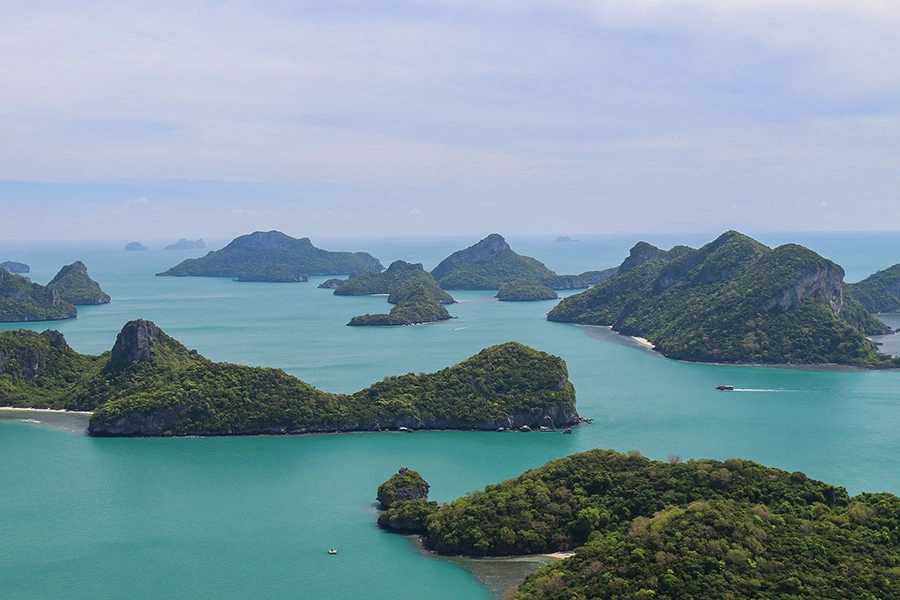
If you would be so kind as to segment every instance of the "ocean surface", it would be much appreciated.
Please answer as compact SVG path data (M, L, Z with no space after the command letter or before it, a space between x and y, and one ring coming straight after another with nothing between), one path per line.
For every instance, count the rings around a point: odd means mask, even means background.
M742 457L846 486L851 493L900 490L900 372L715 366L670 361L609 330L546 322L544 316L555 303L499 303L490 292L454 292L453 320L439 324L394 328L351 328L344 325L353 315L388 311L384 297L338 297L316 286L324 277L296 284L237 283L227 279L153 277L155 273L205 251L162 251L163 242L144 241L150 252L124 252L125 240L113 244L0 244L0 259L28 262L34 282L47 283L62 265L81 259L112 300L107 306L79 307L78 319L51 323L0 324L0 329L58 329L78 352L100 353L111 348L123 323L134 318L152 319L169 334L212 360L277 367L329 392L353 392L389 375L438 370L492 345L513 339L565 358L576 390L580 415L594 419L569 435L480 432L372 433L284 437L153 439L93 439L83 434L86 420L81 416L0 411L0 597L12 599L336 599L487 599L497 595L472 575L464 563L432 558L407 537L383 533L375 525L376 486L404 465L417 470L431 483L431 499L447 501L565 455L595 447L638 451L653 459ZM778 234L756 234L766 244L800 242L842 265L851 283L900 261L900 234ZM640 236L604 236L563 243L547 238L508 238L515 251L538 258L560 274L617 266ZM397 259L423 263L430 270L447 254L476 242L478 238L406 239L312 239L324 249L369 251L386 265ZM644 237L663 248L679 243L699 246L715 235ZM900 353L900 335L882 338L883 349ZM734 393L716 392L717 384L735 385ZM900 317L888 316L891 326L900 327Z

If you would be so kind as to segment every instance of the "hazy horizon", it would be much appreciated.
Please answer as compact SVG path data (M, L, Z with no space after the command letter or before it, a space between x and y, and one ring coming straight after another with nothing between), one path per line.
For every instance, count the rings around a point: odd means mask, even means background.
M257 230L279 229L297 237L437 235L557 235L745 231L899 231L900 152L900 4L886 0L852 3L835 0L557 0L378 0L219 1L97 2L77 7L59 0L38 1L25 6L6 2L0 29L0 62L6 82L0 100L0 240L31 240L230 238Z

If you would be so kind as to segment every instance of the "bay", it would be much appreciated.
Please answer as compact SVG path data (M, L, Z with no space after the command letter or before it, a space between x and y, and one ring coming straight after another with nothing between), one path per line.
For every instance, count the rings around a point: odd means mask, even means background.
M575 429L573 435L454 432L359 434L291 437L154 439L94 439L80 434L83 418L0 412L0 591L8 598L366 598L489 598L491 593L459 565L420 554L405 538L380 532L375 526L374 488L403 465L419 470L432 485L432 499L447 501L555 458L595 447L638 451L654 459L739 456L846 486L851 491L900 491L900 373L841 369L791 369L698 365L667 360L607 330L546 322L544 316L555 303L498 303L490 292L455 292L452 321L426 326L391 328L351 328L344 325L354 315L388 310L385 298L340 298L315 287L324 277L297 284L236 283L226 279L154 277L155 273L205 251L123 252L123 243L0 245L0 260L19 260L32 265L32 280L46 284L61 266L80 259L113 300L108 306L80 307L78 319L51 323L1 324L0 329L59 329L76 350L95 354L109 349L124 322L138 317L153 320L176 339L214 360L278 367L325 390L350 393L388 375L436 370L457 362L490 345L513 339L565 358L577 390L579 413L595 422ZM900 261L900 234L759 234L764 243L800 242L843 265L851 282ZM557 272L572 273L618 265L638 236L581 237L578 243L557 243L551 238L509 238L515 250L540 259ZM386 265L392 260L422 261L428 269L449 253L474 243L478 238L312 240L325 249L370 251ZM646 237L664 248L677 243L702 244L713 235ZM736 393L716 392L715 385L735 384Z

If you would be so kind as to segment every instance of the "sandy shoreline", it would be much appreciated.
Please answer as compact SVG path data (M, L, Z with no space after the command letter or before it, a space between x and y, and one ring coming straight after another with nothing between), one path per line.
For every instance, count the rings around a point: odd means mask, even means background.
M650 349L654 349L656 347L650 342L646 338L635 336L630 336L632 339L641 345Z
M0 411L18 411L40 413L55 413L66 414L87 415L89 416L93 414L92 411L75 411L59 409L39 408L11 407L0 407Z
M540 556L544 556L555 559L563 559L571 557L575 555L575 551L571 551L567 552L559 552L544 554Z

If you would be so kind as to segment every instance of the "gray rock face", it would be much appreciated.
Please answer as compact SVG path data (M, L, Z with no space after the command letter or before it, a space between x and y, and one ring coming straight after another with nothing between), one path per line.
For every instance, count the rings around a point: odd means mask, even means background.
M799 307L802 299L806 294L817 301L829 306L835 316L840 316L843 306L843 269L834 263L829 263L826 267L814 270L804 270L799 273L797 283L791 287L781 290L763 304L761 308L767 312L775 310L786 311Z
M472 264L478 264L490 262L511 248L501 235L495 233L488 236L471 247L455 252L441 262L431 273L434 278L438 280L450 273L456 265L463 263Z
M619 270L624 272L633 269L641 264L650 260L659 259L664 259L668 257L667 252L651 244L641 241L631 248L629 255L620 266Z
M117 365L122 365L137 361L144 362L150 362L152 358L152 348L154 343L165 334L160 328L150 321L142 320L135 320L126 324L117 336L116 342L112 349L110 363Z
M379 487L377 499L383 509L388 509L394 502L427 499L430 485L417 473L403 466L400 471Z

